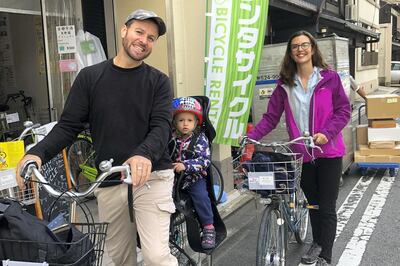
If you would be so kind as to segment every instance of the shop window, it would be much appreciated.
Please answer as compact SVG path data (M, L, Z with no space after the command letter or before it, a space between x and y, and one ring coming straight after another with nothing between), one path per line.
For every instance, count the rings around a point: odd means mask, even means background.
M367 51L363 49L362 51L361 58L361 64L362 66L366 66L377 65L378 63L378 52L374 51Z

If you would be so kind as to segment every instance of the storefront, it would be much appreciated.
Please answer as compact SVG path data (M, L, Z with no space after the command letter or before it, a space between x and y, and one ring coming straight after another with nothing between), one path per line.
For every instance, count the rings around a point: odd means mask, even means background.
M105 60L109 51L103 48L107 46L105 19L103 1L61 0L6 0L0 2L0 116L3 120L1 128L2 138L15 136L22 127L24 121L29 120L42 124L57 120L61 113L72 83L80 69L88 65ZM100 38L83 30L88 28L94 31ZM114 45L109 45L111 52L115 51ZM83 8L88 10L87 15L83 15ZM93 10L101 17L93 16ZM7 119L7 124L3 119Z
M104 0L100 1L86 0L1 0L0 5L0 106L7 101L7 95L16 94L21 90L32 100L24 107L21 96L7 102L9 108L0 109L0 117L7 115L9 123L0 123L0 134L3 139L17 133L22 127L23 122L28 118L40 124L58 120L72 84L80 68L79 56L90 58L100 49L88 50L88 40L79 38L89 32L99 38L106 58L113 58L121 42L120 29L129 13L138 8L152 10L164 19L167 25L167 34L159 39L150 57L146 59L147 63L161 70L170 77L175 96L202 95L204 91L204 78L206 15L206 1L166 0L145 1L141 0ZM224 176L230 176L227 169L230 165L230 145L215 145L212 159L220 163ZM227 187L233 186L226 183Z

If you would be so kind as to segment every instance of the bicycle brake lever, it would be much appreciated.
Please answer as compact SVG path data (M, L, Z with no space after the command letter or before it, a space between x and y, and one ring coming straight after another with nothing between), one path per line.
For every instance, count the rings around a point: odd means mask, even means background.
M126 176L123 180L124 183L127 184L132 185L132 178L131 173L129 169L127 169L126 173L125 171L125 176Z
M34 161L33 160L29 160L25 162L21 168L20 175L24 180L24 182L27 182L31 174L31 165L32 165L37 168L38 168L38 164Z

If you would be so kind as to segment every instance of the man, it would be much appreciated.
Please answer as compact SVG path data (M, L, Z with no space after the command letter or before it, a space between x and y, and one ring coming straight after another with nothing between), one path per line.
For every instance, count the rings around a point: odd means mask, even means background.
M146 265L177 265L177 261L171 254L168 246L170 214L176 211L172 200L173 172L171 162L166 149L171 131L172 112L171 108L172 96L170 81L166 75L142 61L151 54L152 49L158 38L166 33L166 26L162 19L153 12L144 10L136 10L127 17L125 24L121 29L122 47L115 58L83 69L78 75L72 87L63 112L58 123L45 139L32 149L28 153L20 162L17 168L17 177L22 164L28 160L34 160L40 165L49 160L65 147L71 144L85 123L89 123L97 157L96 163L112 158L114 159L114 165L129 164L132 172L133 188L133 204L134 220L131 224L128 208L127 185L121 184L119 175L105 182L94 192L97 198L100 220L110 222L106 241L108 252L115 265L136 265L136 232L139 233L143 257ZM20 177L18 183L23 186Z
M363 85L358 85L354 78L351 75L349 76L350 80L350 85L353 90L358 93L360 97L362 97L365 101L366 97L366 93Z

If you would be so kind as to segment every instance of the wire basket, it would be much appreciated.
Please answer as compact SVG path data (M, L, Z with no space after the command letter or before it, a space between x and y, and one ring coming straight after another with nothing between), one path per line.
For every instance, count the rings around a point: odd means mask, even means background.
M279 153L260 151L254 153L251 161L245 161L240 164L237 172L243 172L248 182L248 187L250 190L254 190L261 194L289 194L294 193L298 182L297 182L301 175L303 158L301 154L295 153ZM268 193L261 193L265 191Z
M48 243L33 241L18 240L0 239L0 260L5 260L31 262L41 263L46 262L50 265L58 266L57 265L101 266L104 252L105 241L108 225L108 223L75 223L74 225L76 229L83 233L83 237L76 241L66 242L54 242Z
M30 205L35 203L37 197L38 189L37 183L29 182L24 190L19 189L19 187L15 186L7 188L0 190L0 198L7 198L14 199L18 201L24 205Z

